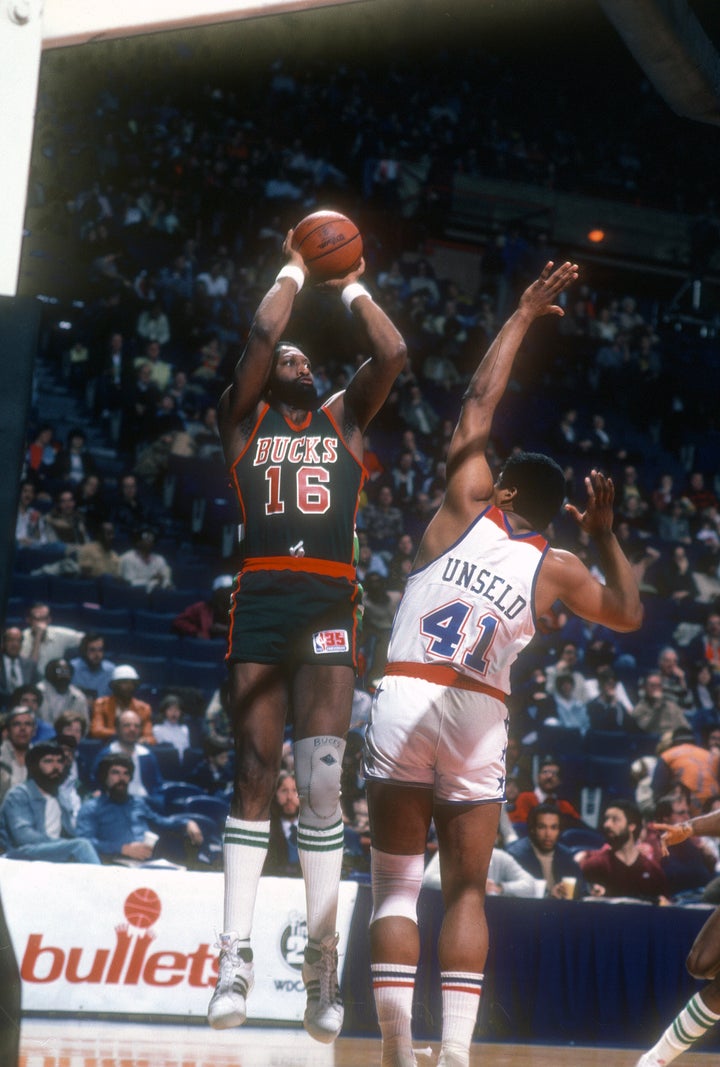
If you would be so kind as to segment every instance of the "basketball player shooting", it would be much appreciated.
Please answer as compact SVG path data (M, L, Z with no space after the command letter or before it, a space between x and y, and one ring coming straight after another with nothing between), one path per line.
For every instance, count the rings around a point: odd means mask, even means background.
M257 889L269 842L269 812L279 770L287 714L292 711L296 781L300 799L298 850L306 889L308 942L302 974L307 994L304 1028L319 1042L332 1042L342 1028L343 1010L337 983L336 916L344 837L339 796L341 766L351 711L356 661L356 609L358 594L353 558L355 516L364 479L363 435L405 363L403 338L360 281L364 262L341 278L324 281L323 287L335 292L364 332L368 357L345 388L318 407L309 357L284 337L297 295L311 275L304 259L293 247L291 229L282 248L287 261L257 309L245 348L219 404L219 425L226 463L238 498L244 532L243 562L232 593L228 658L230 697L236 756L234 794L224 836L224 918L217 985L207 1013L211 1027L228 1028L246 1020L246 1000L253 984L252 922Z
M613 532L613 483L596 469L586 478L587 504L584 513L567 504L566 509L594 540L606 584L599 583L575 555L549 546L542 533L563 503L566 482L561 468L549 457L531 452L511 456L494 483L486 454L493 416L507 385L517 351L531 324L540 316L564 314L554 301L578 277L575 264L547 264L491 345L471 379L448 452L446 495L423 537L392 628L386 671L376 691L366 742L364 765L371 819L373 906L370 931L373 987L383 1043L382 1067L415 1067L411 1038L411 1010L420 943L416 917L430 820L437 829L445 915L439 939L443 1016L439 1067L468 1067L488 947L484 897L489 861L496 836L504 788L511 664L533 635L535 620L559 600L581 617L624 632L639 628L642 610L635 578Z

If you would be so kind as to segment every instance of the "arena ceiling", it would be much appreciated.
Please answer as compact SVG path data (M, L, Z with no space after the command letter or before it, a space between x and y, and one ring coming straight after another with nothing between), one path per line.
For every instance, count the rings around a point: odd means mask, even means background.
M209 42L214 27L218 35L206 53L236 64L252 21L271 28L270 43L283 39L285 47L308 47L332 52L337 33L349 26L358 47L372 48L384 42L387 48L405 50L423 42L445 41L490 31L508 36L520 55L525 47L545 47L560 34L601 64L610 63L621 41L673 112L688 119L720 125L720 12L717 0L544 0L243 0L123 0L9 0L0 16L0 87L5 105L0 110L0 141L14 147L5 168L0 226L0 294L14 295L16 288L38 79L43 52L76 47L79 77L83 69L82 48L122 39L150 40L151 35L194 33ZM601 66L599 76L611 80Z

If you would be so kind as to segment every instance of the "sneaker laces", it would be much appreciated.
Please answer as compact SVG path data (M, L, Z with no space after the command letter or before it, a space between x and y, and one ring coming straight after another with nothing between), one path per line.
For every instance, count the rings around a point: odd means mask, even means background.
M218 986L229 986L232 991L245 996L249 987L248 974L252 967L252 949L241 949L239 938L221 934L217 939L214 947L220 950L218 965ZM250 959L245 959L244 954L250 954Z
M338 959L337 946L339 939L339 935L327 936L320 942L320 956L315 965L319 972L318 976L320 989L320 1000L329 1003L341 1003L337 979L337 971Z

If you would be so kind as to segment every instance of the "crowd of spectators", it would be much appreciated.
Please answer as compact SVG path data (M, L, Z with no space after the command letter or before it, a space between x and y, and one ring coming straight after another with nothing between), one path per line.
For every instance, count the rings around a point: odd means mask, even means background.
M400 63L393 74L398 111L381 108L370 73L360 67L299 73L277 63L242 102L227 87L204 85L197 94L134 84L114 69L88 109L43 87L38 111L44 164L36 170L30 193L52 232L78 253L71 322L47 313L17 512L15 576L4 622L0 690L4 719L0 763L0 829L7 854L28 856L39 832L53 839L38 855L132 863L159 861L217 870L234 766L222 659L229 592L236 563L235 512L220 454L215 405L244 341L252 309L276 271L286 226L319 204L343 207L358 219L365 237L368 285L406 337L410 359L366 438L367 481L358 515L359 578L364 588L361 666L343 772L347 875L368 877L367 814L359 756L372 690L382 672L392 619L423 530L442 500L448 444L465 383L516 294L554 252L545 234L510 227L480 250L479 285L441 274L427 251L444 185L455 172L479 173L614 195L679 208L666 168L652 167L653 138L637 138L637 166L611 141L601 139L604 169L584 141L588 128L519 124L508 87L489 97L480 128L473 99L498 70L471 55L432 81ZM584 474L596 464L615 476L618 532L641 585L647 618L641 633L622 637L568 616L561 603L538 622L538 633L518 665L510 709L507 794L489 892L712 900L720 862L712 843L688 841L685 856L664 857L646 822L652 818L679 819L720 802L720 447L712 413L713 369L700 340L692 354L640 293L595 288L581 277L559 323L538 324L499 412L490 456L497 465L517 446L549 451L565 466L568 500L582 502ZM308 348L319 394L342 388L364 354L335 346L337 306L311 290L297 304L297 340ZM273 847L265 873L298 873L293 828L297 807L289 736L273 812ZM13 837L11 796L17 787L43 796L46 811L29 838ZM582 533L560 518L549 535L600 569ZM74 835L87 843L73 852L51 843ZM437 879L433 842L428 843L428 885ZM640 122L651 124L655 106L647 98ZM403 122L401 100L410 101L414 122ZM708 372L688 378L690 357ZM333 125L333 149L317 132Z

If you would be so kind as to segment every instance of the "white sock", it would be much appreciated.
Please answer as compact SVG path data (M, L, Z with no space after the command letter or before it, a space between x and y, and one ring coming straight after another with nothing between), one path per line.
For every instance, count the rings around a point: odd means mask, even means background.
M700 994L695 994L670 1025L660 1039L648 1054L665 1063L669 1063L692 1046L696 1040L716 1024L720 1017L707 1007Z
M253 916L258 886L268 849L270 821L252 822L227 816L223 841L224 873L224 932L235 931L241 940L249 942L252 929Z
M453 1053L455 1057L469 1058L469 1050L476 1024L484 976L483 974L466 972L444 971L441 975L442 1007L442 1049Z
M304 820L301 813L298 826L298 855L306 886L307 930L309 939L320 942L326 935L335 935L339 886L343 857L344 831L341 816L328 827L309 826Z
M383 1066L392 1062L392 1058L398 1049L411 1049L412 1043L411 1029L414 988L417 968L413 966L387 963L372 963L371 970L375 1004L382 1038L383 1054Z

